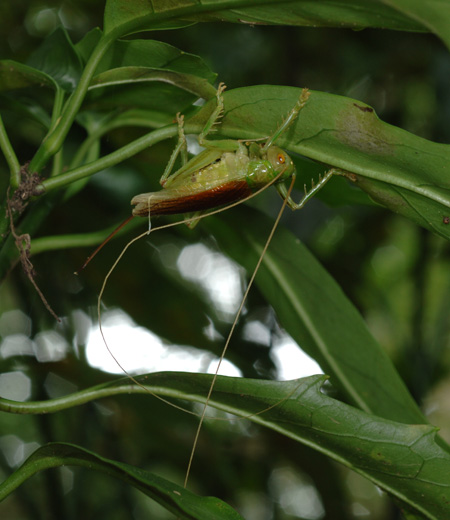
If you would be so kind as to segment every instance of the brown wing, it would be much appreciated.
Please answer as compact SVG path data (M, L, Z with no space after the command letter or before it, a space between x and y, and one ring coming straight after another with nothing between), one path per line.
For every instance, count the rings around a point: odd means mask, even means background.
M210 189L193 193L183 193L178 190L172 190L169 188L160 192L151 193L138 195L132 199L131 204L137 204L132 213L135 216L148 216L150 205L150 215L164 215L194 212L213 208L225 205L242 199L248 196L252 193L250 188L245 180L230 181Z

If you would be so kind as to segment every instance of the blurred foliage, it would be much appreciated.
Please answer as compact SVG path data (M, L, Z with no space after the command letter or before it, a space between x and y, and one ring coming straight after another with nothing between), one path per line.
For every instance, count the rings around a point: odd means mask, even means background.
M327 29L202 24L175 31L158 31L144 37L163 41L202 57L229 88L266 83L307 87L353 97L372 105L383 120L438 143L450 141L450 58L444 46L432 35L370 30L358 31ZM331 207L316 199L299 214L285 214L283 224L303 240L327 268L367 320L373 334L390 354L408 387L446 439L450 441L450 416L448 409L449 366L450 245L401 217L374 206ZM205 424L192 474L192 488L200 494L219 496L239 509L246 519L392 519L399 518L399 511L368 482L313 451L275 433L246 424L217 422ZM31 385L27 398L38 400L97 384L113 377L87 364L85 349L90 322L96 323L96 300L101 281L127 238L113 241L78 279L72 274L84 261L89 249L65 250L40 254L33 259L41 288L64 322L56 326L20 269L16 268L2 287L0 295L1 372L25 376L9 384L8 392ZM0 474L1 480L37 445L54 440L72 442L98 449L103 455L143 467L177 481L182 481L197 420L148 397L108 399L54 415L32 416L1 415ZM143 240L127 253L114 274L104 300L109 308L122 308L135 322L159 334L166 342L203 348L218 354L229 326L203 290L176 271L176 258L186 245L200 242L214 250L214 240L200 224L194 231L180 228L153 236L151 245ZM21 487L0 506L1 518L99 518L146 518L163 519L172 517L146 497L108 477L78 469L49 470ZM155 187L172 149L172 142L164 142L132 158L135 171L116 168L113 175L102 173L93 178L83 193L58 206L39 232L40 236L94 231L119 222L129 214L128 200L138 191L150 191L144 173L151 169ZM0 4L0 57L25 61L39 43L62 22L75 42L101 22L104 1L19 0ZM269 346L282 334L270 307L255 288L245 308L246 319L263 322L269 332L269 342L252 341L245 333L245 319L238 325L229 358L247 377L277 376ZM4 116L13 144L39 142L42 132L35 124L20 120L12 126L12 114ZM102 142L102 153L108 153L140 134L138 130L116 130ZM47 360L36 357L36 335L42 331L59 333ZM274 195L269 192L253 204L268 212ZM220 337L205 334L212 320ZM19 151L25 161L34 151L26 146ZM82 138L75 132L70 139L75 149ZM15 340L16 352L5 349ZM0 158L3 180L7 168ZM295 496L301 488L303 500ZM296 481L296 492L289 486Z

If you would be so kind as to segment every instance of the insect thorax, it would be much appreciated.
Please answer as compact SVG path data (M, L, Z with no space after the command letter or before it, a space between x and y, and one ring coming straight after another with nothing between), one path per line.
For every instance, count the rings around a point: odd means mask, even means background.
M245 178L248 170L249 158L247 153L233 152L227 152L222 154L218 160L196 172L191 177L191 181L196 183L209 182L216 180L223 180L225 181L241 179Z
M248 165L247 170L246 180L250 188L257 188L262 186L270 182L277 174L270 162L267 160L253 160L249 161Z

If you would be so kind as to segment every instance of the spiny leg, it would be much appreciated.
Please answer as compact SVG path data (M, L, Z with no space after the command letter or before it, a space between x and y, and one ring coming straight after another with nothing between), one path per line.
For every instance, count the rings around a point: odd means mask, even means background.
M212 113L198 137L198 141L201 146L205 146L206 136L212 131L212 127L215 125L222 115L224 106L223 97L223 93L226 88L226 86L223 82L219 84L216 94L217 104L215 109Z
M230 139L218 140L210 140L206 139L207 135L213 131L213 126L218 123L218 121L223 114L224 106L223 93L227 86L223 83L220 83L216 93L217 105L215 109L212 113L199 136L198 137L198 141L200 145L206 148L214 148L230 152L235 151L243 147L242 143L238 141Z
M286 200L286 204L293 210L297 210L303 208L306 203L319 191L323 188L323 187L333 175L342 175L345 173L343 171L337 168L330 168L323 176L319 176L319 181L316 185L312 180L312 186L311 190L307 191L306 189L306 185L304 186L305 190L305 194L301 201L297 203L291 198L286 187L283 183L276 184L276 188L282 198Z
M176 146L170 158L162 176L160 179L160 183L164 188L170 176L174 166L176 159L180 153L183 166L188 160L187 149L187 145L186 138L184 132L184 116L177 112L176 118L178 125L178 141Z
M268 148L285 132L291 124L297 117L302 108L305 106L310 96L310 92L308 88L303 88L300 96L297 102L293 108L289 113L287 117L280 126L271 137L270 137L262 148L262 153L267 152Z

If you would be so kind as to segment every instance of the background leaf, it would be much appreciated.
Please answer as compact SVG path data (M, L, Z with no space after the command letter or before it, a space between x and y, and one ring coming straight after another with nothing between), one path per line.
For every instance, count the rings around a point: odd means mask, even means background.
M122 34L155 28L172 28L172 24L181 23L186 20L199 21L224 21L251 24L275 24L349 27L353 28L382 27L400 30L424 30L423 26L387 6L375 1L348 0L344 2L332 1L325 4L295 0L290 1L282 0L265 1L239 0L232 2L222 0L211 2L193 2L189 0L174 0L170 2L159 0L143 7L140 1L128 2L121 0L109 0L106 5L104 23L106 33L116 31Z
M57 28L49 37L45 39L41 46L29 57L27 64L31 67L35 68L44 72L54 79L61 88L69 92L73 91L80 78L82 70L80 58L67 33L63 28Z

